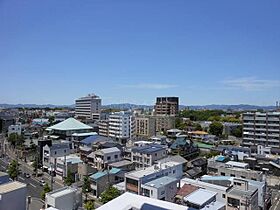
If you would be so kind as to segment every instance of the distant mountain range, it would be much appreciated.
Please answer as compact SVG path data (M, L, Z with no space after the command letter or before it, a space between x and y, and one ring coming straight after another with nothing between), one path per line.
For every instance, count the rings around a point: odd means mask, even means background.
M188 106L184 105L180 105L179 109L185 109L200 110L204 109L213 110L241 110L239 111L248 110L256 110L260 109L267 110L271 110L275 109L275 106L264 106L252 105L244 104L232 105L228 105L213 104L209 105L192 105ZM70 108L74 108L74 105L61 105L45 104L41 105L35 104L0 104L0 108L5 108L3 109L10 108L47 108L45 107L54 108L61 108L65 107ZM127 103L123 103L121 104L115 104L103 105L104 110L105 109L119 109L123 110L130 109L138 109L136 108L143 109L151 109L155 106L151 105L140 105Z

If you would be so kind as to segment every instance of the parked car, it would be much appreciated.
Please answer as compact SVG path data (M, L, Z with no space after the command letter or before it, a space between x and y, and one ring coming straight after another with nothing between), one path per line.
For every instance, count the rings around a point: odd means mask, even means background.
M41 181L40 179L40 185L43 186L47 183L42 179Z

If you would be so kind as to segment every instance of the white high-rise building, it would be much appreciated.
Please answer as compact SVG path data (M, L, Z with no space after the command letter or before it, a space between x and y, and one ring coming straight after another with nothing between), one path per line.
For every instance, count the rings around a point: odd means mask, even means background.
M244 113L243 116L243 145L249 146L252 145L260 145L272 147L276 148L280 148L280 112L269 112L265 113L257 112L254 113L252 112L248 113Z
M98 96L94 94L89 94L88 96L82 97L76 100L75 103L75 117L78 118L90 120L98 120L100 115L101 109L101 98Z
M135 118L132 113L133 112L125 111L121 111L119 112L115 112L110 114L109 117L109 136L113 138L122 139L126 139L134 137L135 129Z

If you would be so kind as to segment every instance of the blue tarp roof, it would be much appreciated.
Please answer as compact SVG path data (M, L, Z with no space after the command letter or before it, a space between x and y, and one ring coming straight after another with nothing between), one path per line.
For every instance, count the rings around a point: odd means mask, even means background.
M216 161L220 162L224 162L226 158L227 157L221 156L220 156L216 158Z
M90 145L93 143L101 141L105 141L108 140L108 137L106 137L98 135L92 135L94 136L90 136L86 138L81 141L81 144Z

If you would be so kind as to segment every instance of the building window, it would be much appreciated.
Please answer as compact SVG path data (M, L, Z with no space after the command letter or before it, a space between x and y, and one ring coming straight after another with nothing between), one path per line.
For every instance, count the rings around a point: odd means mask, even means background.
M56 155L57 153L55 150L54 154Z
M109 156L108 155L107 160L111 160L111 157Z
M176 170L173 170L173 174L175 174Z
M116 160L118 157L118 155L113 156L115 157Z
M230 174L231 177L235 177L235 175L234 174Z
M225 194L222 194L222 198L225 198Z
M225 176L225 173L223 172L221 172L221 176Z

